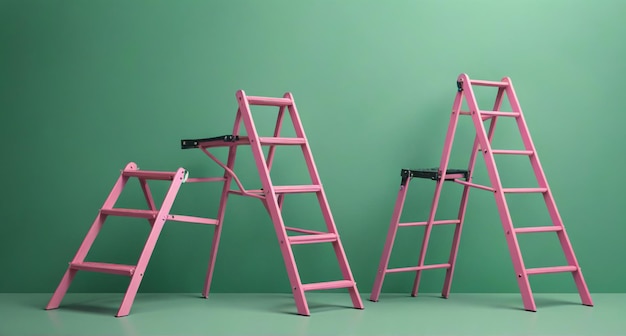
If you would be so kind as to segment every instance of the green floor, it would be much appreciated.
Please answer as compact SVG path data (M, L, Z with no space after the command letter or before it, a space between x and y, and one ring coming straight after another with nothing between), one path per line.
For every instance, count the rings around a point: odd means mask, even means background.
M194 294L139 294L129 317L114 318L122 294L68 294L59 309L48 311L43 309L50 294L0 294L0 336L35 335L379 335L603 335L626 335L626 294L593 294L595 307L581 306L577 294L536 294L537 312L533 313L522 310L519 294L453 294L447 301L434 294L424 294L417 298L402 294L383 294L379 302L370 302L364 293L365 310L351 309L348 294L318 292L307 295L312 314L309 318L296 315L292 297L286 294L213 294L207 301Z

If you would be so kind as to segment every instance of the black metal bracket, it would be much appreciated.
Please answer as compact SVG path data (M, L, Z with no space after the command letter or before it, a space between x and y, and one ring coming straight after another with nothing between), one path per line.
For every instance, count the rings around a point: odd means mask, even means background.
M419 178L430 179L436 181L441 180L441 174L438 168L427 168L423 169L419 169L415 170L403 169L401 171L401 184L402 186L406 185L407 181L412 178ZM460 169L447 169L446 175L453 175L462 174L466 180L469 178L469 171ZM445 179L448 180L453 180L451 179Z
M193 139L185 139L181 140L181 149L198 148L199 143L206 142L214 142L218 141L229 142L235 142L239 140L239 135L223 135L221 136L213 137L209 138Z
M462 82L463 81L457 81L457 86L458 92L459 92L463 91Z

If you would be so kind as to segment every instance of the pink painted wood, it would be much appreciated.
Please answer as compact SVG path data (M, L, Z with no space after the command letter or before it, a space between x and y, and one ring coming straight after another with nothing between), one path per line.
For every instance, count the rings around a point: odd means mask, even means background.
M67 269L61 281L45 309L53 309L58 308L78 270L130 276L130 281L117 313L117 317L127 316L130 312L131 308L164 224L169 220L173 221L215 225L219 228L219 222L215 219L181 215L171 215L170 211L181 186L185 181L187 173L184 168L180 168L173 172L140 171L136 164L131 162L124 168L96 218ZM90 249L108 216L122 216L148 219L152 227L136 265L124 265L98 262L84 261ZM138 178L149 209L147 210L114 208L115 204L130 178ZM163 180L170 181L170 186L159 210L155 204L147 180ZM208 182L223 181L223 178L197 178L194 182Z
M570 241L567 235L539 159L510 78L506 77L499 81L472 80L465 74L460 74L457 80L459 87L454 102L439 169L441 177L437 182L428 220L424 222L415 222L403 223L399 222L409 183L402 186L397 198L390 226L370 299L374 301L378 301L385 273L408 272L416 271L412 294L416 296L422 270L441 268L447 268L442 294L443 298L449 296L467 204L470 187L493 192L515 271L525 310L537 311L529 281L528 275L565 272L571 272L584 305L593 306L592 300ZM443 182L446 178L451 149L458 120L461 115L471 115L476 132L476 135L468 167L469 177L465 180L452 175L447 178L464 186L457 220L434 220ZM567 261L568 265L526 269L516 235L540 232L556 232ZM551 227L520 228L514 227L505 197L506 193L542 193L553 224ZM387 269L394 240L399 226L425 226L426 228L421 248L418 266ZM533 170L538 182L538 187L526 188L503 188L495 161L494 155L525 155L529 157ZM449 260L447 264L423 265L432 226L441 224L456 224ZM497 119L503 117L515 118L524 144L524 150L491 149L491 144L495 130ZM471 85L496 87L498 90L492 111L483 111L479 108ZM491 186L480 185L472 182L472 174L479 151L486 164ZM500 111L505 93L512 108L510 112ZM470 111L461 111L464 98ZM483 123L488 119L490 123L488 131Z
M388 231L387 236L379 264L372 291L370 295L370 300L375 302L378 301L382 288L385 276L388 271L387 270L391 255L393 246L399 225L402 212L408 191L409 183L407 183L400 186L397 196Z
M106 216L99 213L91 226L73 259L72 259L71 263L83 263L89 251L101 229L104 223ZM60 283L57 287L51 299L45 309L54 309L58 308L77 272L76 268L68 267ZM120 175L111 192L103 204L102 208L112 208L119 197L129 178L120 173ZM123 170L136 170L137 168L136 164L131 162Z
M237 146L230 146L226 165L221 165L225 170L223 175L225 180L221 194L217 217L218 224L215 228L211 246L211 249L208 266L203 289L203 297L208 298L213 277L217 255L226 209L228 198L230 194L231 183L234 177L242 192L244 191L242 186L233 171L235 163ZM232 133L238 136L241 122L241 111L238 110L235 117L235 121ZM220 164L216 157L210 155L210 154L206 148L201 148L203 152L219 164Z
M278 99L268 99L256 97L248 98L242 89L236 94L247 135L250 139L250 143L265 195L265 205L274 224L296 305L298 313L307 316L311 314L304 294L305 288L301 281L291 246L291 244L300 243L307 238L289 238L282 217L278 193L292 193L315 192L329 233L308 239L310 243L331 242L335 251L344 280L349 282L350 286L341 286L348 288L354 307L359 309L363 309L362 303L335 225L307 139L292 94L287 92L277 105L282 107L279 111L274 137L279 136L284 114L284 106L286 106L296 134L296 139L303 139L300 144L309 173L312 185L308 186L274 186L270 176L271 165L275 151L270 148L267 162L264 156L258 134L251 114L250 105L254 103L266 105L266 102L273 102Z
M232 135L239 136L239 140L227 143L206 142L199 145L200 149L210 158L224 169L225 182L218 212L218 222L211 250L211 255L203 295L208 298L223 220L228 195L232 194L257 198L261 199L273 223L290 283L298 314L308 316L310 312L304 291L343 288L347 288L355 308L364 309L336 228L311 152L292 94L287 92L282 98L247 96L242 89L236 92L238 108ZM293 244L331 243L334 248L344 279L335 281L309 284L302 284L292 249ZM316 193L328 231L323 232L285 226L282 216L282 207L285 195L296 193ZM271 170L277 145L301 146L312 184L305 185L275 186L271 178ZM234 167L237 147L243 145L250 145L263 189L245 189L235 172ZM274 131L272 137L262 137L258 134L252 114L251 105L275 106L279 108ZM208 151L209 147L229 146L228 162L224 164ZM280 136L284 118L288 112L297 137L288 138ZM288 237L288 231L298 232L306 235ZM230 185L233 179L239 190L232 190ZM240 124L244 125L246 136L240 134ZM269 146L267 157L265 157L262 146Z
M540 163L539 157L533 142L518 99L510 78L506 77L502 80L510 85L506 85L506 93L509 98L512 111L520 114L516 119L526 151L530 151L535 154L530 156L530 162L538 182L539 188L546 189L542 193L550 215L553 225L561 228L556 232L567 261L568 265L558 271L563 272L571 272L579 293L582 303L588 306L593 306L593 302L578 262L574 252L573 247L566 232L562 219L560 215L543 169ZM527 306L526 310L536 310L535 306ZM517 246L518 251L520 246Z

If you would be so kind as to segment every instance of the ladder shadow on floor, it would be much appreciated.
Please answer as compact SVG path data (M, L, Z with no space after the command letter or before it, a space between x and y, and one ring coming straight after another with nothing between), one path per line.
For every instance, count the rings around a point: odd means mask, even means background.
M519 297L511 295L495 295L495 298L478 298L470 301L463 299L455 300L455 304L466 306L471 306L487 308L511 310L516 311L527 311L526 309L518 306ZM559 307L574 306L579 306L582 304L574 300L569 300L545 297L536 297L535 300L536 304L540 305L546 309ZM450 298L447 300L454 300L454 298Z
M273 293L267 295L267 302L263 305L249 305L241 304L242 302L238 300L233 301L237 303L230 303L231 308L236 305L236 309L242 309L256 311L261 311L273 314L280 314L298 316L302 316L293 310L293 294L281 294ZM321 313L339 310L343 310L347 308L351 308L355 309L351 304L351 300L346 300L345 304L343 303L338 303L328 302L328 296L322 296L317 299L314 294L306 298L311 312Z
M124 296L124 293L111 293L110 295L104 296L96 294L96 298L87 294L83 297L79 299L74 299L62 306L63 310L96 315L108 315L115 314L119 308L119 299ZM173 294L155 293L141 293L141 298L136 303L138 313L152 313L164 308L169 301L173 298L184 299L190 299L199 298L206 300L203 296L192 293L177 293ZM41 307L39 302L38 304L28 305L38 309Z
M110 297L94 299L92 298L86 298L67 303L62 306L64 310L67 310L73 312L83 313L97 315L113 315L117 312L120 298L123 294L119 295L113 295ZM32 306L40 309L42 305L38 304L34 305ZM45 311L47 309L42 309Z
M309 307L312 312L319 313L335 311L340 310L344 310L347 308L354 308L349 304L343 305L339 304L317 303L309 301ZM271 308L268 308L277 313L297 316L301 316L301 315L293 311L293 299L281 304L276 305Z
M410 293L386 293L381 295L381 299L392 302L409 302L414 301L418 304L428 305L434 302L435 300L450 301L450 304L457 306L494 309L503 309L517 311L526 311L523 307L519 307L517 303L519 299L516 295L498 294L483 296L472 298L451 295L451 297L447 299L437 293L421 293L416 297L411 296ZM542 297L540 296L535 298L535 302L546 308L552 308L574 306L579 306L582 304L574 299L570 300L551 297Z

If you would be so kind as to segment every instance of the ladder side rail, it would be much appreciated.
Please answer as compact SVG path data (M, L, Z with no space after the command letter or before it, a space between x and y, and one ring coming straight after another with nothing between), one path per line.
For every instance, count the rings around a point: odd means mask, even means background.
M526 149L534 152L529 158L540 188L545 188L546 190L543 195L553 225L562 228L557 233L559 241L567 261L570 266L575 266L577 270L572 272L573 277L582 301L584 305L593 306L593 302L579 264L574 252L572 244L568 236L554 198L543 169L540 162L539 157L532 139L514 88L510 78L506 77L502 80L510 84L507 87L507 96L509 97L511 106L514 112L518 112L519 116L516 119Z
M223 225L226 211L227 204L233 178L235 177L234 170L236 159L237 150L238 146L230 146L229 148L227 161L223 176L224 182L221 193L217 216L217 224L214 229L206 274L202 294L203 298L208 298L213 277L221 235ZM241 109L238 109L236 114L232 135L239 135L239 133L241 122Z
M512 221L505 196L502 190L502 186L489 141L469 78L466 74L461 74L458 79L462 83L464 94L471 112L473 121L480 143L480 145L492 185L496 190L494 195L502 226L504 230L509 251L524 304L526 310L536 311L536 306L532 294L526 271L516 235L514 234Z
M383 285L384 280L392 252L395 239L397 233L402 212L409 186L411 177L407 177L406 181L403 179L398 192L387 234L381 257L370 297L370 301L378 301Z
M330 206L317 169L308 140L305 133L295 102L293 95L289 91L283 96L290 99L292 104L287 107L292 121L295 132L297 137L305 139L305 144L301 146L305 161L307 165L312 184L320 186L320 190L316 194L320 208L324 218L328 232L336 235L336 241L332 243L340 268L342 274L345 280L351 281L354 285L348 289L350 294L351 299L355 308L363 309L363 304L357 289L356 282L350 269L346 254L331 211Z
M72 262L83 262L103 225L107 217L108 216L99 214L98 215L83 242L80 246L75 256L72 260ZM121 174L104 203L101 209L108 209L113 208L126 185L130 177L126 177ZM127 164L124 170L138 170L137 165L132 162Z
M101 229L107 216L99 213L98 214L80 245L71 262L72 263L79 262L83 262L95 240ZM69 264L60 282L45 309L57 309L70 286L78 270L70 268ZM117 201L129 178L120 173L120 175L111 191L103 204L102 208L112 208ZM137 168L136 164L132 162L127 164L124 170L136 170Z
M459 224L456 225L453 236L451 249L448 263L450 266L446 271L446 273L442 290L442 295L444 298L448 298L451 290L452 281L458 253L463 226L469 198L469 193L471 189L471 185L464 185L458 212ZM476 134L474 141L468 164L468 176L465 182L472 183L472 179L478 152L480 142ZM458 97L453 105L453 113L461 114L461 112L463 97L461 93L457 91L457 97ZM503 88L499 88L494 105L494 110L499 110L501 106L502 98L504 92ZM495 118L490 124L489 132L492 136L495 126ZM489 137L489 141L491 142L491 137Z
M280 106L276 121L275 128L273 135L276 138L280 136L280 134L284 117L285 111L285 106ZM271 171L272 166L275 154L276 146L277 145L270 145L268 150L268 154L266 162L267 162L268 171Z
M434 194L432 200L428 219L426 224L419 256L418 267L424 266L428 246L433 224L435 219L443 186L446 181L446 173L448 166L459 117L458 111L460 110L462 103L462 92L457 91L453 105L455 110L452 111L440 160L439 169L439 178L436 182ZM416 273L413 284L411 295L416 297L421 279L422 270L420 268Z
M538 186L541 188L545 188L548 190L544 194L544 198L548 207L550 216L554 225L562 226L562 220L559 214L546 177L538 156L534 143L532 139L514 88L511 80L506 76L503 81L508 82L507 95L509 98L513 112L518 112L520 115L516 119L517 124L526 150L532 151L534 153L529 156L531 165L537 179Z
M292 94L288 92L283 96L292 100L292 105L289 105L288 108L289 113L297 138L301 138L305 139L306 145L301 146L304 157L310 176L312 184L321 186L321 182L317 168L309 145L308 138L307 138L299 115Z
M148 264L157 242L160 234L170 212L185 175L185 168L179 168L171 183L170 187L164 199L161 207L158 213L146 242L138 260L135 270L132 276L128 287L116 316L120 317L128 315Z
M257 168L265 194L264 202L272 220L277 236L293 294L297 309L299 314L307 316L311 314L310 313L293 253L290 245L283 220L278 208L278 200L270 177L268 172L267 165L252 116L245 92L242 90L238 90L236 95L246 131L250 140L250 144Z

